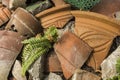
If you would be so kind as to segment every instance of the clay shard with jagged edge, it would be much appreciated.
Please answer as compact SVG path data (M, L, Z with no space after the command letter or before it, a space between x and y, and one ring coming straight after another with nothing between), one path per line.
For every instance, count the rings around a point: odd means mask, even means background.
M118 12L116 11L120 11L120 7L119 9L120 5L120 0L102 0L97 4L95 4L97 5L93 7L90 11L95 12L108 16L112 17L113 13Z
M55 51L61 64L61 65L63 72L64 75L66 79L68 79L73 75L75 70L81 68L82 66L86 61L90 55L90 53L91 53L93 49L86 43L82 40L76 36L76 35L69 31L66 31L54 46Z
M2 4L4 4L7 8L11 9L15 9L14 10L18 8L18 7L22 7L25 8L26 6L26 1L28 0L2 0Z
M70 80L101 80L101 77L98 76L92 73L85 70L83 70L77 69L74 74Z
M22 8L17 8L13 14L12 15L10 20L5 28L7 30L11 30L19 33L19 34L28 38L34 36L38 33L42 32L42 28L38 20L31 14L24 9Z
M5 30L1 30L0 33L0 38L1 36L0 41L0 80L7 80L7 78L14 62L21 50L23 45L21 42L21 41L25 39L25 38L18 34L18 33L10 31Z
M46 59L45 68L45 72L62 72L62 68L61 67L60 62L55 52L56 51L52 51L47 55Z
M71 11L72 15L76 16L75 17L75 28L74 30L76 35L78 36L87 43L93 48L94 48L94 51L92 55L88 61L87 64L91 67L96 70L96 71L100 69L100 65L101 63L108 55L109 50L111 46L113 40L116 36L120 35L120 22L118 21L103 15L91 12L77 11Z
M7 22L11 17L11 13L12 14L10 10L8 8L4 7L1 5L0 8L0 26L1 26Z
M35 15L39 20L41 24L43 27L44 28L46 28L50 26L54 26L60 28L64 27L68 21L70 21L73 17L71 13L70 14L70 9L71 9L69 4L64 4L65 3L60 0L54 0L56 1L53 0L55 5L56 5L56 6L41 12ZM60 5L58 1L61 1L59 2L63 4L61 5Z

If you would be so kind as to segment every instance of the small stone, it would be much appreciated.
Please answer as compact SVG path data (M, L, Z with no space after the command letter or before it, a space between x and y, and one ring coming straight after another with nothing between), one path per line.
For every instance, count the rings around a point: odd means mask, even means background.
M38 13L51 7L52 7L52 3L48 0L44 0L46 1L39 1L35 3L30 4L26 9L34 15L38 14Z
M43 79L46 80L64 80L61 78L62 77L54 73L50 73L47 78Z
M75 73L71 79L72 80L100 80L102 79L98 76L94 74L84 70L80 70L78 68L75 72Z
M44 57L42 56L40 56L40 58L36 60L28 71L33 78L33 80L44 80L41 78L43 78L44 64Z
M15 80L27 80L26 77L21 75L22 69L22 67L20 61L16 60L14 65L13 68L12 72L13 76L17 79Z
M112 76L117 76L116 68L116 64L119 57L120 59L120 46L109 56L108 57L108 58L103 61L101 65L102 71L102 76L103 80L104 80L114 77Z

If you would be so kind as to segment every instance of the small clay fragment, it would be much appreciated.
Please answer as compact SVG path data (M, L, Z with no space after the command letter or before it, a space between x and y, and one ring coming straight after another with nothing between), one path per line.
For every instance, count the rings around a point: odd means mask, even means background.
M22 8L17 8L15 12L13 13L11 18L5 29L14 31L19 33L19 34L28 38L29 37L35 36L36 34L42 31L42 27L40 25L39 21L37 21L37 19L32 15Z
M120 22L116 20L106 16L99 14L91 12L79 11L71 11L71 12L75 17L75 28L74 30L76 35L78 36L87 43L93 48L94 48L94 52L90 58L87 63L89 66L96 70L96 71L100 69L100 65L104 59L108 56L108 53L112 44L113 40L116 36L120 35Z
M2 0L2 4L3 4L9 8L10 9L14 9L14 10L18 8L18 7L22 7L25 8L26 6L26 0Z
M120 5L120 0L101 0L98 4L91 9L91 11L95 12L106 15L107 16L113 17L112 16L112 14L118 11L120 11L120 7L119 9Z
M71 80L100 80L102 79L98 76L94 74L84 70L80 70L78 68L75 72L75 73L72 78Z
M55 0L52 1L56 3L54 3L56 6L55 7L48 9L39 13L35 15L39 20L40 21L42 26L45 28L52 26L54 26L60 28L64 27L68 21L70 21L73 17L71 13L70 12L70 5L68 4L58 5L57 6L58 2L56 2L60 0L57 0L53 1ZM65 2L61 2L61 0L60 3L64 3Z
M0 31L0 80L7 80L8 75L13 64L16 58L20 52L22 48L22 43L21 42L24 38L15 32L14 32L3 30L4 31Z
M1 6L0 9L0 26L1 26L9 20L11 16L11 12L8 8Z
M55 51L61 64L61 65L63 72L64 75L66 79L68 79L73 75L75 70L81 68L82 66L86 61L90 55L91 51L92 53L92 48L87 44L76 36L76 35L68 31L66 32L65 32L55 45L55 47L54 45Z
M55 52L53 51L52 51L47 55L47 59L45 65L45 69L46 67L45 72L62 72L62 67L61 69L60 61L59 61L57 56Z

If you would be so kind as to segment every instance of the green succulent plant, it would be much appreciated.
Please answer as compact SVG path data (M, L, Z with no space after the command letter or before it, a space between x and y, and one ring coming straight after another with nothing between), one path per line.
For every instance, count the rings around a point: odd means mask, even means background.
M96 6L94 5L100 2L100 0L65 0L66 2L77 8L81 10L88 10L92 8L94 6Z
M39 35L35 37L22 41L22 42L24 45L24 47L22 53L22 75L24 76L27 70L28 70L32 63L34 63L34 61L38 59L40 56L48 52L52 47L52 43L56 42L58 34L57 36L57 29L55 27L51 27L49 28L45 31L45 32L43 36L41 35Z

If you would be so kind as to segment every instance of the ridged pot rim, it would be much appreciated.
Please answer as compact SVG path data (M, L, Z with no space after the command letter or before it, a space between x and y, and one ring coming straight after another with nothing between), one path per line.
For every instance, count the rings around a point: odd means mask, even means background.
M112 28L117 29L118 32L115 32L115 31L111 29L112 31L118 34L120 34L120 21L110 17L97 13L94 12L84 11L73 10L72 12L71 10L71 14L76 18L84 18L97 21L102 23L110 25L111 27ZM99 25L98 27L110 29L110 28L104 27L106 26L101 26ZM89 22L86 21L86 23L89 23ZM95 22L94 24L96 24ZM76 24L76 21L75 22ZM94 23L92 23L92 24L93 24ZM91 23L90 23L90 24L91 24Z

